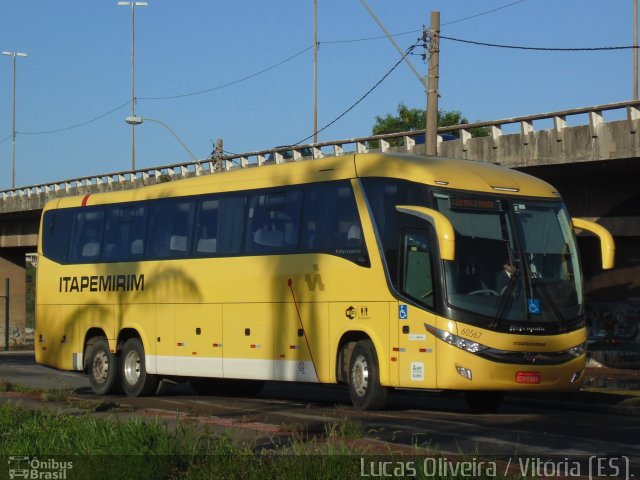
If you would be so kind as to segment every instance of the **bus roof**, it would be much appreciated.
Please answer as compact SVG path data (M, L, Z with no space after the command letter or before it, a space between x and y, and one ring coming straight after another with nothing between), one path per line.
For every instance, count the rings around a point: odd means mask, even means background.
M318 159L287 162L282 164L234 169L223 174L211 174L172 182L160 183L141 188L104 193L97 193L87 196L64 197L48 203L44 209L124 202L149 199L236 191L364 177L384 177L404 179L425 184L455 189L494 194L498 193L549 198L558 198L554 188L546 182L518 171L482 162L399 153L361 153Z
M356 155L356 169L358 177L388 177L405 179L429 185L444 186L448 188L495 194L500 193L534 197L557 198L560 197L555 188L546 182L537 178L519 171L484 162L463 160L444 157L428 157L410 154L380 154L373 153Z

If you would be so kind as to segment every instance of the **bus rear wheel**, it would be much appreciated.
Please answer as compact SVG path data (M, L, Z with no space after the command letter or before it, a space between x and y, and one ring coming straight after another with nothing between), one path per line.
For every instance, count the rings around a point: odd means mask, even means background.
M376 352L373 343L369 340L358 341L350 357L348 382L350 398L353 404L356 408L363 410L377 410L382 408L386 402L388 392L388 388L384 387L380 384L379 369Z
M103 337L99 337L90 341L87 347L87 371L91 387L94 392L99 395L106 395L114 392L118 387L119 370L118 357L110 351L109 345L107 339Z
M126 395L131 397L146 396L152 395L158 387L158 377L147 373L144 351L141 341L137 338L130 338L125 343L122 349L121 358L121 379L122 389Z

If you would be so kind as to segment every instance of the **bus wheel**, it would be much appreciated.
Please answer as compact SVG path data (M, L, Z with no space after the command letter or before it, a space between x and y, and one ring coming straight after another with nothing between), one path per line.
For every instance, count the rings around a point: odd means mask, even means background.
M87 366L89 379L92 390L99 395L106 395L114 392L118 385L119 368L118 361L118 357L110 351L107 339L102 337L91 340L94 342L88 345L87 354Z
M388 389L380 384L379 373L379 368L375 348L370 340L364 340L357 343L351 355L349 370L349 392L353 405L359 409L364 410L374 410L381 409L385 404L388 392Z
M496 411L499 407L504 396L504 392L488 391L467 391L465 394L465 399L473 413L491 413Z
M121 378L122 388L125 394L130 397L147 396L153 394L157 388L158 384L158 377L147 373L146 370L144 349L139 339L135 338L130 338L125 343L122 349L121 360Z

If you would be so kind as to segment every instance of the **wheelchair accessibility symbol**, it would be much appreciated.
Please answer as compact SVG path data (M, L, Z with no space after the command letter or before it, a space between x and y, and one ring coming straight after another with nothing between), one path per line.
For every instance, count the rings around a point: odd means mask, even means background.
M541 304L539 299L528 299L528 312L532 315L540 315L541 313Z
M408 305L404 305L400 304L399 307L398 315L399 319L404 320L408 319Z

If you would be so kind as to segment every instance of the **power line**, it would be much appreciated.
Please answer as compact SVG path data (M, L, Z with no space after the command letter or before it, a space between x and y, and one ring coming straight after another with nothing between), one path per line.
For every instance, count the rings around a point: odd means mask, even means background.
M159 100L191 96L201 94L231 86L259 75L275 68L301 55L314 47L310 46L283 60L266 68L247 76L229 83L198 92L195 92L179 95L160 97L136 97L136 100ZM102 114L86 121L66 127L51 130L32 132L16 132L25 135L36 135L58 133L81 127L103 118L113 113L130 104L130 100ZM12 136L0 141L2 143Z
M390 70L385 73L386 74L364 94L342 113L333 120L309 136L301 140L293 145L298 145L312 138L317 134L325 130L334 124L352 110L360 103L382 83L402 62L404 59L402 56L398 61ZM417 45L418 44L414 44L405 51L405 54L410 54Z
M320 42L318 43L325 44L337 44L354 43L387 38L385 34L380 36L376 36L363 38L353 39L337 40ZM418 29L414 30L393 34L390 36L394 37L401 36L410 34L414 34L422 31L422 29Z
M462 43L483 46L508 49L513 49L535 51L546 51L569 52L594 51L604 51L619 50L634 49L639 47L633 46L621 46L599 47L536 47L513 45L498 44L462 39L440 35L439 38Z
M507 8L526 1L527 0L519 0L502 6L476 14L455 20L442 24L441 27L465 21L482 16ZM320 43L333 44L337 44L354 43L387 38L384 34L380 36L376 36L363 38L327 41L322 42ZM408 31L390 35L394 37L422 32L422 29Z
M312 45L288 57L281 61L259 71L241 78L221 85L210 88L204 90L181 94L168 96L152 97L136 97L140 100L162 100L182 98L192 96L199 95L232 86L267 72L284 64L312 49L314 45Z
M61 128L52 130L33 132L17 132L18 134L27 135L36 135L56 133L62 132L81 127L96 121L105 117L113 113L130 104L131 102L130 100L105 113L86 121L66 127Z
M484 12L483 12L466 17L448 22L442 24L440 27L453 24L461 22L482 16L504 9L526 1L527 0L520 0L513 2Z

